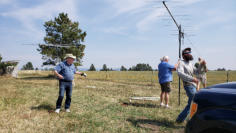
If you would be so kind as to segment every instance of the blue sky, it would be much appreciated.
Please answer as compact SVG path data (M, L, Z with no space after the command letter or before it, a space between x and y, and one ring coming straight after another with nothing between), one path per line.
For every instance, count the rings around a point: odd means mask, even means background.
M168 55L172 64L176 63L178 59L178 46L177 29L160 0L32 0L0 0L0 53L3 57L3 60L20 60L21 66L30 60L35 67L41 67L42 61L41 56L36 49L38 45L22 45L25 44L31 44L44 43L43 38L46 34L43 26L44 22L52 19L62 12L68 13L69 17L74 21L78 21L82 30L87 32L87 36L84 43L86 44L85 54L81 68L88 68L93 63L96 68L101 68L104 63L109 67L118 68L122 65L128 68L139 63L149 63L154 69L158 66L161 56ZM209 69L223 68L236 70L236 0L168 0L166 3L179 24L181 24L186 34L182 48L188 47L192 47L193 54L195 58L194 63L198 57L204 58L207 62Z

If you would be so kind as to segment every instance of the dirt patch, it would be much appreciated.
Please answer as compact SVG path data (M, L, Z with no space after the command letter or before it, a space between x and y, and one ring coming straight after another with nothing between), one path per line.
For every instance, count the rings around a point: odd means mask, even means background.
M180 129L177 129L172 132L174 133L184 133L184 128Z
M153 132L158 132L160 128L160 127L154 124L148 123L144 124L138 124L139 127L145 128L151 130Z
M130 104L126 103L121 103L122 106L128 106Z
M55 110L48 110L48 112L49 114L54 113L55 113Z

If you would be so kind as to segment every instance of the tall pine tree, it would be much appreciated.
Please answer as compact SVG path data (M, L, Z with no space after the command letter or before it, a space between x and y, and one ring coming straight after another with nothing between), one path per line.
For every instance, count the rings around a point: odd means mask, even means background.
M96 71L96 69L94 65L92 63L88 71Z
M99 71L109 71L109 70L106 65L107 64L104 64L102 69Z
M66 13L60 13L59 16L52 20L45 22L44 27L45 27L46 35L44 38L44 42L47 44L51 44L51 45L47 46L48 45L39 45L38 51L42 54L42 59L46 61L42 64L45 65L54 65L57 63L57 59L60 59L60 61L64 60L65 54L70 53L71 53L76 56L77 60L77 64L75 64L76 66L81 65L82 59L84 55L84 53L85 45L80 43L83 42L87 34L80 29L79 26L79 22L73 22L71 21ZM61 46L63 45L69 45L70 47L58 47L56 46Z
M120 71L127 71L127 69L123 66L121 66Z

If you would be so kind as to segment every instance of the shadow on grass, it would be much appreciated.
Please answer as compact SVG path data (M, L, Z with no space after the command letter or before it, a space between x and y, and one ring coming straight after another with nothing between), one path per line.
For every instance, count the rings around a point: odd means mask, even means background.
M132 103L128 102L124 102L120 104L123 106L132 106L139 107L152 108L160 108L160 106L158 105L147 103Z
M50 111L54 110L54 106L50 104L42 104L38 106L35 106L31 107L31 110L47 110L48 112L52 112Z
M180 125L174 125L176 124L172 121L170 121L166 119L155 120L145 119L135 119L129 118L126 120L130 122L136 127L147 128L153 130L159 130L160 127L169 128L177 130L184 130L184 126Z
M54 75L49 75L47 76L38 76L24 77L23 77L19 79L30 80L49 80L56 79Z

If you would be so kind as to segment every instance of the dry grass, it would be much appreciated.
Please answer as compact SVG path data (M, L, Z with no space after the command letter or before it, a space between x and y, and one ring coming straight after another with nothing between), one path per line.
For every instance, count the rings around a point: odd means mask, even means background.
M157 82L157 73L147 72L87 72L89 78L85 79L76 75L75 82L76 85L73 89L71 113L66 113L63 111L58 115L53 113L58 94L58 81L52 77L50 72L38 72L30 73L20 72L20 78L16 79L9 77L0 77L0 89L1 93L0 104L0 132L30 132L28 133L37 132L110 132L168 132L179 133L183 132L184 124L179 125L174 122L177 116L186 104L187 99L183 90L181 90L181 105L178 107L178 89L176 72L174 75L174 81L172 84L172 89L170 103L171 109L161 108L159 106L159 102L143 101L135 101L129 104L129 96L159 96L160 90L159 84ZM208 77L209 85L226 81L226 74L223 72L209 72ZM236 80L236 72L230 72L230 80Z

